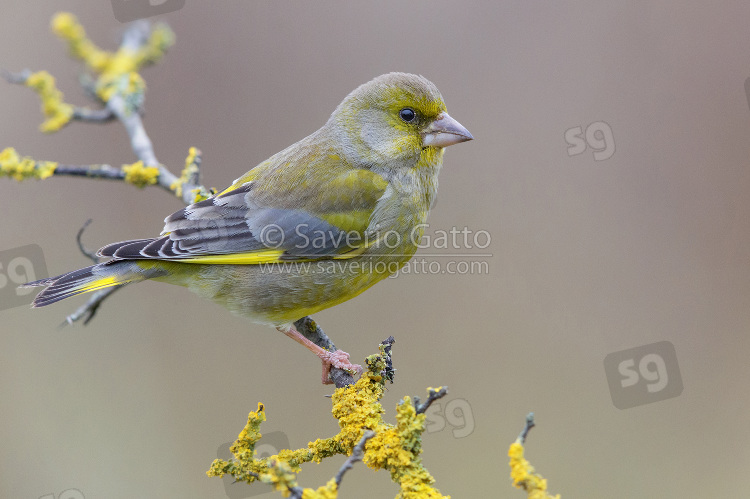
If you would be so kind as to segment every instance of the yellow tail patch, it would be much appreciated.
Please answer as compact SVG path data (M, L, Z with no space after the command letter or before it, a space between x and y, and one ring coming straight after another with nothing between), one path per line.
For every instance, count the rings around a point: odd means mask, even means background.
M115 276L108 277L104 277L90 282L83 286L76 289L76 293L83 293L97 290L109 287L120 284L124 282Z

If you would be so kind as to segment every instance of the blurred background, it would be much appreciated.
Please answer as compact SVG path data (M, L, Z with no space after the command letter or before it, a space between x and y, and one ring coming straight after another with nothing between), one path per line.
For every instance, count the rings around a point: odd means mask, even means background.
M221 189L258 162L319 128L349 90L389 70L421 73L439 86L451 112L477 139L448 149L428 235L456 229L479 235L479 245L423 249L429 271L385 280L358 298L314 316L338 345L360 361L392 333L397 377L382 401L390 422L403 395L424 395L427 386L449 385L450 393L430 410L423 457L441 492L456 497L525 497L508 481L507 450L531 410L539 422L527 441L527 456L561 497L735 497L750 488L750 383L750 113L745 81L750 77L750 3L731 0L714 9L701 2L494 2L186 1L182 9L155 17L170 24L178 40L161 63L142 72L148 84L145 123L159 159L177 173L191 145L203 150L203 183ZM12 301L9 282L0 291L0 498L273 497L257 486L230 486L205 474L213 459L235 439L259 401L267 406L269 446L300 446L338 432L316 358L275 331L243 320L183 289L149 282L123 289L108 300L90 325L56 328L85 299L80 297L36 311ZM159 234L164 217L181 207L180 201L157 188L137 189L123 183L54 177L41 182L0 179L0 264L27 254L34 273L56 275L88 264L75 245L75 233L89 217L94 219L83 238L88 247ZM50 70L69 103L89 104L76 81L83 68L49 30L50 17L58 10L74 12L98 46L114 50L125 27L115 19L110 1L4 1L0 27L0 68ZM26 88L0 83L0 147L13 146L23 155L70 164L132 163L135 159L121 125L72 124L54 135L41 134L38 96ZM360 463L345 476L340 497L392 498L398 491L386 472L373 472ZM344 457L304 466L300 485L318 487L334 475ZM449 274L449 261L484 264L455 266Z

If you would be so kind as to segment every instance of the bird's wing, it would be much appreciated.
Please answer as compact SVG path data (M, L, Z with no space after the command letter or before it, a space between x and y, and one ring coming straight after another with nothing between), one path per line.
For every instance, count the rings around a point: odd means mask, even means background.
M220 194L181 209L166 218L162 237L116 243L101 248L98 254L119 259L160 259L209 264L255 264L297 259L348 258L360 254L370 243L367 230L377 203L384 196L388 183L383 177L367 169L354 168L334 154L307 154L303 157L288 157L283 151L249 172Z

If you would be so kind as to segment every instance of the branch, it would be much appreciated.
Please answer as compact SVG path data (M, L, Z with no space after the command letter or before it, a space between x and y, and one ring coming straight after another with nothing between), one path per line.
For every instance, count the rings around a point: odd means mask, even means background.
M339 487L345 473L352 468L355 463L363 460L364 456L364 449L367 442L369 440L375 436L375 432L371 430L366 430L358 444L353 449L352 453L339 470L335 477L336 486Z
M293 323L296 330L308 339L325 350L333 352L337 350L336 346L311 317L306 316ZM354 383L354 377L345 370L334 367L330 369L330 377L336 387L339 388L350 385Z
M101 164L97 165L58 165L54 170L53 175L60 176L69 176L86 177L96 179L116 180L121 181L125 180L126 175L123 170L107 164Z
M52 20L52 30L66 42L72 55L82 60L97 78L81 77L81 83L88 96L105 106L101 110L75 106L65 102L62 92L57 89L54 77L45 71L33 72L27 69L16 73L2 70L0 75L10 83L26 85L39 95L46 120L40 127L44 132L55 132L73 121L93 123L106 123L116 120L122 123L130 140L131 147L138 161L118 168L107 165L66 165L51 161L38 161L28 157L22 157L11 147L0 152L0 176L10 176L19 181L30 178L43 179L56 175L124 181L140 187L157 185L179 197L184 203L189 204L208 198L215 192L200 185L200 151L192 147L181 175L177 176L159 162L140 116L145 98L145 83L137 71L144 66L155 63L174 42L174 35L164 24L152 28L146 21L134 23L128 27L116 52L103 51L87 38L84 29L73 15L59 12ZM85 318L85 323L91 320L102 303L114 290L98 292L82 307L66 318L66 324ZM90 259L91 253L83 251Z
M405 397L396 408L396 425L383 422L383 409L380 401L385 391L386 378L382 375L388 363L386 351L390 349L394 339L390 338L379 345L379 353L367 357L367 369L354 385L336 389L332 397L332 414L338 420L340 431L336 436L312 441L304 448L293 450L280 450L277 455L262 459L255 459L255 447L261 438L260 425L266 419L263 404L259 404L259 410L250 413L247 424L230 450L236 458L228 461L216 459L206 474L219 477L229 474L239 481L253 482L258 479L273 486L275 490L292 497L316 499L335 497L344 474L358 461L364 461L369 468L388 470L393 481L401 487L399 497L428 497L438 499L443 497L434 486L434 479L421 463L422 437L425 427L425 415L417 412L409 397ZM298 487L297 476L303 463L314 462L339 454L349 455L335 477L316 490Z
M428 388L428 399L424 403L420 403L420 398L414 395L414 402L417 414L424 414L433 402L443 397L448 393L447 386L443 386L436 389L432 387Z
M73 106L64 102L63 95L55 86L55 79L45 71L33 73L28 69L14 74L4 70L1 75L10 83L27 85L39 93L47 120L42 126L42 131L55 132L73 120L97 123L105 123L116 119L122 123L129 137L132 150L148 174L148 182L133 182L139 186L155 184L175 194L188 205L211 196L211 191L199 183L198 167L200 160L190 162L191 169L190 174L176 175L158 161L152 142L145 129L140 115L142 111L145 95L145 83L138 72L141 67L159 60L168 47L174 43L174 35L166 26L160 25L153 29L146 21L134 23L125 31L119 49L113 53L101 50L88 39L83 28L72 14L62 13L54 17L52 23L53 30L68 43L71 53L82 61L99 76L93 81L87 80L81 82L93 97L106 106L99 110ZM75 167L62 169L59 174L95 177L131 181L126 177L114 174L101 174L97 165L89 167ZM200 153L190 155L195 159Z
M82 242L82 237L83 233L88 226L93 220L89 218L79 230L76 236L76 241L81 252L95 263L99 263L99 259L95 252L86 249Z
M108 108L100 109L93 109L82 107L75 107L73 113L72 119L85 122L104 123L114 120L116 117L114 113Z
M104 300L110 296L115 292L125 286L124 284L93 292L88 301L66 317L65 321L59 327L63 327L83 319L83 324L86 325L93 319Z
M522 444L524 443L531 428L535 427L534 413L532 412L527 415L525 425L517 440Z
M317 491L307 490L307 497L317 497L319 493L322 499L324 492L328 492L337 493L341 483L344 474L353 467L356 462L362 461L365 454L364 448L368 440L374 437L376 433L371 430L366 430L361 439L353 449L350 456L341 467L334 478L333 483L329 482L326 486L319 488ZM301 499L305 496L306 490L298 486L289 486L288 491L292 499ZM257 474L249 473L257 479L261 477ZM331 497L327 495L324 497Z
M29 69L25 69L19 72L14 73L9 71L5 69L0 69L0 76L8 82L14 84L25 84L29 77L32 73Z
M381 343L386 362L385 368L382 373L384 379L392 384L394 382L395 374L395 370L393 366L392 357L392 347L395 342L394 336L390 336Z
M551 496L547 491L547 480L543 478L540 474L536 473L534 467L524 458L524 449L523 445L531 428L535 427L534 416L533 412L527 415L524 427L517 439L511 445L508 452L510 459L509 463L511 470L510 474L513 485L517 488L525 490L529 499L560 499L560 495Z

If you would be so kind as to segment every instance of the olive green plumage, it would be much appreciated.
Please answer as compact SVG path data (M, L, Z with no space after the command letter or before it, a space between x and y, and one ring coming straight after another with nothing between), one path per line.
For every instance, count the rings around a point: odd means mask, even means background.
M343 100L322 128L251 169L218 195L167 216L161 237L110 244L99 251L111 261L31 284L48 286L35 298L34 306L43 306L80 293L147 279L178 284L258 322L283 327L300 318L348 300L394 272L414 255L438 186L438 176L445 146L472 139L471 134L446 113L445 103L436 87L422 76L391 72L358 87Z

